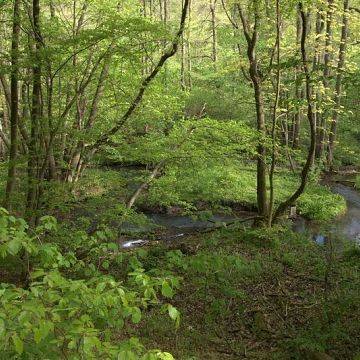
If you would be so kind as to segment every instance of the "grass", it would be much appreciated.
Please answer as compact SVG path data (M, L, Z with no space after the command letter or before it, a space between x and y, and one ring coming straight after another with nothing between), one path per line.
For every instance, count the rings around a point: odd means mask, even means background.
M171 302L181 311L181 325L177 330L171 321L167 321L154 311L149 314L140 328L140 336L147 346L171 351L177 360L239 359L243 358L254 359L323 359L326 353L336 359L355 359L360 347L360 305L358 301L360 273L358 252L352 250L348 255L335 254L328 248L321 248L307 239L280 228L265 232L257 230L243 231L239 229L225 230L192 238L187 246L194 249L184 254L178 250L169 252L165 249L154 248L142 253L142 260L146 267L172 271L183 278L181 289Z

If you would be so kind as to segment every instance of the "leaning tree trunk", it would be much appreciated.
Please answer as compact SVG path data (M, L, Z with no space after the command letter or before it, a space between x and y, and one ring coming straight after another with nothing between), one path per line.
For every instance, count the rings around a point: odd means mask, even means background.
M16 179L16 166L18 142L18 133L19 103L18 72L19 48L20 26L20 0L14 0L13 17L13 26L11 52L11 82L10 86L11 88L10 111L10 146L9 157L8 174L5 198L4 207L11 210L11 199Z
M304 192L312 165L315 152L316 140L316 127L315 123L313 103L311 87L311 77L308 65L308 60L306 48L307 28L307 18L304 12L302 2L299 3L299 8L302 20L301 52L303 69L305 75L307 107L307 115L310 131L310 146L309 148L306 162L302 170L301 177L301 182L297 190L287 199L279 205L275 212L273 219L274 221L285 212L287 208L293 204L300 196Z

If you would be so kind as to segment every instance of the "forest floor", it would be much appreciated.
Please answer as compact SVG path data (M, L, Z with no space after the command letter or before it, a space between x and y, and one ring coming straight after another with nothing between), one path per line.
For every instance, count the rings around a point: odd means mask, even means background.
M147 310L141 324L132 327L125 336L138 336L147 348L157 348L172 353L177 360L285 359L360 360L360 250L346 241L330 235L325 246L319 246L306 234L295 234L286 226L257 230L234 224L226 228L216 229L191 234L182 240L131 250L129 254L135 257L148 273L156 275L173 274L180 278L181 285L172 299L160 299L164 303L169 302L181 312L181 319L179 327L155 306ZM83 249L87 250L89 245L79 242L81 231L92 233L107 228L104 241L120 242L134 235L124 233L124 223L130 223L138 230L149 226L149 219L140 211L149 198L140 199L139 208L128 211L123 203L146 176L146 171L137 169L114 170L90 169L71 192L61 184L52 188L46 201L48 213L56 216L61 224L59 234L52 240L68 251ZM329 189L315 184L304 198L303 209L314 215L333 216L344 211L344 200L332 194ZM229 188L218 196L237 194L236 203L249 204L254 194L253 174L251 170L242 173L235 188ZM112 264L102 271L122 280L127 268ZM149 207L155 211L165 211L167 202L156 205L157 198L153 197ZM161 233L161 229L139 233L135 236L157 237ZM185 194L172 189L175 198L187 201L194 193ZM278 186L282 191L291 180L278 176ZM168 185L167 180L155 190L161 195L161 186ZM206 193L214 194L216 189L211 189L211 183ZM182 179L176 179L183 189ZM208 200L202 193L197 196Z
M181 287L172 302L181 312L181 323L178 329L155 310L148 315L141 328L140 335L147 346L171 351L178 360L257 359L359 359L360 339L358 335L360 330L360 251L348 244L348 250L337 252L339 239L330 239L326 246L321 247L308 238L285 229L275 229L270 231L244 230L237 228L194 236L178 247L182 251L160 247L142 250L141 260L147 269L154 268L171 271L182 278Z

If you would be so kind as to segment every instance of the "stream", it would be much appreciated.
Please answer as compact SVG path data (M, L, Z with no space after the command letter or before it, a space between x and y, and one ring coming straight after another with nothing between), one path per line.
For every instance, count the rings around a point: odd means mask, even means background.
M292 227L295 232L308 234L320 245L324 245L329 237L343 238L360 243L360 193L352 187L336 182L331 182L330 186L333 192L342 195L345 199L347 203L347 209L346 213L330 223L321 223L298 217L293 221ZM251 216L255 213L244 212L240 213L235 216L231 215L215 214L206 219L198 219L194 217L182 215L151 213L147 214L148 218L156 225L166 229L165 235L159 237L155 240L166 242L176 240L197 232L228 224L238 220L242 221L245 226L250 226L252 222ZM122 243L121 247L125 249L129 249L149 244L153 240L145 239L131 239Z
M332 183L331 188L333 192L339 194L344 197L347 203L347 209L346 213L333 221L331 223L323 224L307 220L301 217L297 218L294 222L293 226L293 230L300 233L309 232L317 243L323 245L326 241L326 237L325 233L337 237L342 237L360 244L360 193L352 187L344 185L340 183Z

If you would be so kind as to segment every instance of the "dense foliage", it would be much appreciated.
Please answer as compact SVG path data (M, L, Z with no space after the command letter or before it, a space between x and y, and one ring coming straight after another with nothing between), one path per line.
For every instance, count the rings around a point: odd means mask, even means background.
M359 97L360 75L360 0L91 0L0 0L0 359L174 359L290 359L359 359L359 307L360 149Z
M127 327L140 322L143 309L159 304L158 294L167 297L172 297L174 287L178 287L178 280L174 277L156 277L148 275L135 260L130 260L132 269L122 281L117 281L110 275L102 274L101 269L108 269L110 263L121 264L124 260L122 254L117 252L117 245L109 242L102 243L97 240L90 251L94 254L101 253L103 258L78 260L73 252L61 253L56 245L45 242L44 233L56 232L56 223L54 218L44 217L32 235L27 234L27 225L25 221L8 215L5 210L1 208L1 230L0 257L9 264L0 270L5 279L14 277L18 266L23 271L17 274L24 282L17 285L2 283L0 295L1 309L0 314L1 358L12 358L16 354L34 358L82 358L95 359L106 357L128 359L172 359L170 354L157 351L146 352L137 338L133 337L127 338ZM172 305L168 304L164 305L173 321L179 322L179 313ZM82 241L88 246L95 242L83 236ZM95 236L102 240L103 235L99 233ZM99 246L99 252L95 251L95 246Z

